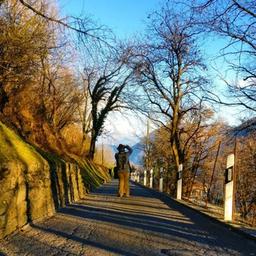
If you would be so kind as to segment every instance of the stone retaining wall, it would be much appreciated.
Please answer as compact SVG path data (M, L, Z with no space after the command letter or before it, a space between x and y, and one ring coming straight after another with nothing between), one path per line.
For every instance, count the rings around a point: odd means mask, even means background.
M107 178L101 167L92 169L85 165L81 167L75 160L65 161L58 157L41 152L40 153L33 147L25 142L11 130L0 122L0 239L20 228L29 222L39 220L53 215L59 207L63 207L72 202L76 201L85 197L87 192L87 188L91 185L85 178L89 177L98 184L104 182Z
M4 168L2 167L0 171L1 174L0 179L0 239L7 235L20 228L30 221L39 220L53 215L59 207L63 207L70 203L78 200L84 198L86 194L86 190L82 180L80 168L76 164L70 163L59 163L54 166L50 166L46 161L35 166L26 167L18 162L5 164Z

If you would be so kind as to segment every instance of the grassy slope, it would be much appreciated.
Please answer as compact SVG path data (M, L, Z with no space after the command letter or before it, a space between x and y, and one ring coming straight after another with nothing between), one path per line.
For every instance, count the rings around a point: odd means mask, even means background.
M13 161L21 162L28 166L37 165L41 165L46 159L50 166L54 163L64 163L65 161L57 156L36 149L22 140L15 132L8 128L2 123L0 121L0 167L6 163ZM98 186L109 179L107 171L104 167L97 166L88 160L86 159L82 159L76 156L72 156L72 162L77 163L82 170L81 172L85 186L88 188L94 188Z
M110 176L109 176L106 168L99 166L96 165L90 161L86 159L82 159L76 156L73 156L74 161L78 164L82 171L83 172L81 172L84 183L86 184L89 189L98 187L100 185L106 181L110 180Z
M0 122L0 167L5 163L11 162L12 161L16 162L14 161L20 162L28 166L36 165L41 164L45 161L41 155L31 146L25 142L14 132L10 129Z

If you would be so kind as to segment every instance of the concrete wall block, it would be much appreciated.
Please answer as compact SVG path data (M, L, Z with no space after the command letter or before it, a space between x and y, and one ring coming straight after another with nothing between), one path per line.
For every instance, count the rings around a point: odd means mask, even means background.
M57 179L59 194L60 203L60 207L64 207L65 205L65 195L64 188L63 177L62 168L60 164L59 163L56 167Z
M17 219L17 223L18 229L26 224L28 219L27 214L27 209L26 192L26 188L24 180L24 176L23 175L18 177L19 180L16 199L16 203Z
M76 173L76 168L75 164L71 164L70 167L70 175L71 181L72 197L72 201L78 201L80 199L79 195L78 184Z
M27 223L27 204L25 198L26 196L24 178L24 165L20 163L16 162L10 162L1 166L0 174L1 172L0 187L0 238L11 233L20 227Z
M71 179L70 166L71 164L67 162L65 164L66 177L66 181L65 184L67 191L67 203L71 203L72 201L72 183Z
M22 162L9 163L0 167L4 169L0 171L0 239L27 224L30 219L32 221L51 216L54 214L58 207L65 207L69 203L80 200L86 196L86 189L83 182L80 169L78 165L71 163L59 163L50 167L46 161L26 167ZM57 199L57 206L54 199ZM55 189L53 191L53 185Z
M34 169L28 168L26 178L28 193L28 198L27 198L29 206L30 216L31 220L41 219L48 216L54 212L54 208L52 199L51 189L50 173L50 169L47 163L43 163L43 165L34 165L33 167L38 169Z
M77 172L76 172L78 185L79 197L80 199L84 199L86 197L87 193L86 189L83 182L83 178L82 177L80 168L77 166L76 165Z

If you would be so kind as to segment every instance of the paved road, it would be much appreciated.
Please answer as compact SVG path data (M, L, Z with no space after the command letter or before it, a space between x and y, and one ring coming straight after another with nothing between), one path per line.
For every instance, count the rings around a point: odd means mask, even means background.
M45 256L86 255L90 256L119 255L135 256L166 255L247 255L256 255L256 243L248 240L220 225L212 222L207 218L188 209L165 197L159 198L158 194L137 186L131 185L131 198L117 198L117 180L113 182L105 185L88 196L86 200L71 205L63 209L53 217L47 220L28 227L5 240L0 241L2 255L26 255Z

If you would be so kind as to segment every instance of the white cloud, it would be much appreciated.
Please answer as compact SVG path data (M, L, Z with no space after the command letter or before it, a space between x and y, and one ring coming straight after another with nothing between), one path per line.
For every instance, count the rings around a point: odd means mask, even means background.
M106 132L104 134L101 139L101 141L103 140L105 144L117 145L121 143L132 145L136 143L140 140L141 137L145 136L146 132L146 118L137 116L133 113L127 111L126 113L122 113L118 112L110 114L106 122L105 128Z

